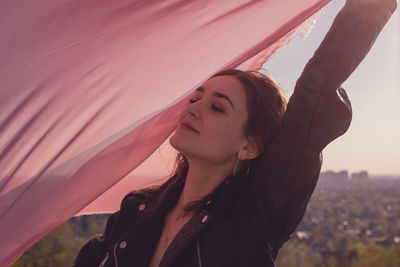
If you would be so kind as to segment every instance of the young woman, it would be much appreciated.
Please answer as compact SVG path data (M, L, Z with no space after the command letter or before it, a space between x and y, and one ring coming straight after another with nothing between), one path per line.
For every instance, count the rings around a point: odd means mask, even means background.
M209 79L190 96L186 107L179 116L176 131L169 141L178 152L177 165L174 175L160 187L131 193L123 199L120 210L109 217L104 234L96 236L81 249L74 266L216 266L272 266L278 251L288 239L301 220L318 178L322 161L321 152L327 144L345 132L349 126L351 118L351 106L345 92L340 86L366 55L377 35L396 7L396 1L349 0L336 18L331 29L298 80L292 97L287 105L280 89L267 77L258 73L233 70L222 71Z

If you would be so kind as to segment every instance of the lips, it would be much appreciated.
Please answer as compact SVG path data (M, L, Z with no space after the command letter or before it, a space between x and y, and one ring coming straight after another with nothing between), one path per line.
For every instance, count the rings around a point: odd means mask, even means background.
M181 128L192 131L198 133L199 133L191 124L187 122L183 122L181 125Z

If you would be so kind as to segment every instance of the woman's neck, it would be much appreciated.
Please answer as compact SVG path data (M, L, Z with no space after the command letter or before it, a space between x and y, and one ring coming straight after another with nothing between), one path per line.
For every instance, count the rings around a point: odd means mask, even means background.
M193 201L200 200L205 196L211 193L228 175L232 173L235 163L236 163L234 159L221 164L215 164L198 161L193 160L189 161L189 167L185 182L185 184L179 199L174 209L179 213L183 213L183 207L189 203Z

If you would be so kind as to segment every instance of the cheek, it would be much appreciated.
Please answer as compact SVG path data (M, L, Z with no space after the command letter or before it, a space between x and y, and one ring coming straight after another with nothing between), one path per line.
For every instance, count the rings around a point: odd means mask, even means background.
M220 138L224 138L228 140L236 140L240 138L241 137L243 133L243 129L242 124L239 119L233 118L234 119L226 120L214 121L206 128L210 128L208 130L208 135L211 137Z
M235 121L222 121L212 125L206 129L205 133L202 137L202 143L207 147L211 146L214 148L213 150L219 151L224 154L229 154L236 153L242 139L243 133L243 128Z

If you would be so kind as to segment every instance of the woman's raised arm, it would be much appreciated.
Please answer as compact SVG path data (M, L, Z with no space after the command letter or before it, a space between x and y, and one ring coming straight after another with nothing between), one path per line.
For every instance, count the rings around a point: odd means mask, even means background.
M351 121L351 106L345 92L340 86L356 68L369 51L379 33L395 9L397 5L395 0L348 0L343 8L336 17L329 31L311 59L310 59L298 80L281 125L271 145L264 155L263 162L255 171L254 191L260 206L269 222L275 229L279 229L272 247L279 248L296 228L303 216L308 202L315 187L319 174L322 161L321 152L326 145L346 131Z

